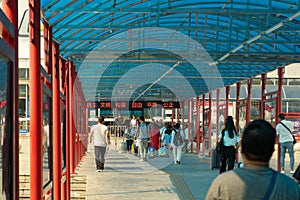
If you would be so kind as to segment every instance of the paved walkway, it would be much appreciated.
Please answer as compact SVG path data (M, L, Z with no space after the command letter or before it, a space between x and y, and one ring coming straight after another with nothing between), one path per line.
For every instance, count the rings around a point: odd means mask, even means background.
M107 152L105 168L104 172L95 172L95 166L93 148L91 144L80 166L77 171L78 175L87 175L87 200L102 199L107 200L120 199L124 200L129 199L160 199L203 200L212 181L218 174L218 170L211 170L210 157L201 157L196 154L185 154L180 165L173 163L171 157L166 157L152 158L145 162L141 162L140 159L132 154L122 153L112 148ZM271 167L276 169L276 154L275 152L271 162ZM299 163L300 152L295 152L296 163L296 167Z

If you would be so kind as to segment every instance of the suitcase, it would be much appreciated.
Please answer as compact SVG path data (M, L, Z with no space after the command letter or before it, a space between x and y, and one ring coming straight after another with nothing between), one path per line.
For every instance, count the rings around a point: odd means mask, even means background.
M134 146L134 155L138 156L138 147L135 143L133 146Z
M215 149L212 149L212 153L211 164L211 168L212 170L217 169L221 168L220 167L220 158L221 157L217 156L216 151Z

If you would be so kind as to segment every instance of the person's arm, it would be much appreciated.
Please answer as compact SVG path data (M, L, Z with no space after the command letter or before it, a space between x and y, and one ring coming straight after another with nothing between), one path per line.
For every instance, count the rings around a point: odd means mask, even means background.
M93 137L93 130L91 130L90 135L90 143L92 143Z
M110 133L107 129L106 131L107 143L107 145L110 145Z

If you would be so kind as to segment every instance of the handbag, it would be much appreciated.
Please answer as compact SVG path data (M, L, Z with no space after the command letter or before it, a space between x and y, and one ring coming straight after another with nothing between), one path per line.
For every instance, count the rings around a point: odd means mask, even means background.
M217 143L216 148L216 154L219 156L221 156L223 152L224 148L224 144L223 140L224 136L224 131L222 131L222 136L220 142Z
M280 122L280 124L281 124L289 131L293 138L293 144L296 144L297 142L294 135L293 135L291 131L284 123Z

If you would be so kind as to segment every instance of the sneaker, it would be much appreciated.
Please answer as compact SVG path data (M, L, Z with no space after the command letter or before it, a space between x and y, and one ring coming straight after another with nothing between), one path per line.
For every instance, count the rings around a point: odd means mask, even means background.
M290 174L294 174L296 172L294 170L290 170Z
M180 161L176 161L178 165L179 163L180 165Z
M101 172L102 170L101 169L97 169L96 172Z
M282 172L280 173L285 174L285 171L283 170L280 171Z
M174 161L174 164L177 164L177 161Z

